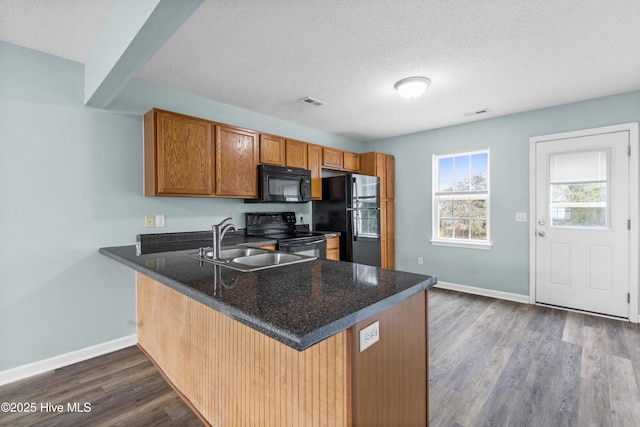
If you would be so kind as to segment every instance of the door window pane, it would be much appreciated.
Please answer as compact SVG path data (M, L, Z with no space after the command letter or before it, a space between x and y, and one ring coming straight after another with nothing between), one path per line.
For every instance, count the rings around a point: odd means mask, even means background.
M550 159L549 193L551 226L566 227L577 227L606 228L608 211L608 175L609 149L569 153L551 154Z

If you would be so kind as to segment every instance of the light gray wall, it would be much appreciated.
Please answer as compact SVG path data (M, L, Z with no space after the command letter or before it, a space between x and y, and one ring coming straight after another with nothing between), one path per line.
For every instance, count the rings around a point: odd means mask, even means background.
M97 253L100 247L135 244L135 234L208 229L230 212L238 225L244 226L243 212L258 210L270 211L292 209L311 221L311 205L246 205L239 199L143 198L143 143L142 116L153 106L315 143L361 152L363 143L225 105L136 80L130 83L107 111L83 106L83 65L0 42L0 280L0 371L63 354L130 335L135 333L134 272ZM144 215L165 213L167 227L162 229L144 229Z
M640 121L640 91L613 96L485 120L373 142L369 147L378 151L394 154L396 161L396 238L397 269L436 275L442 281L523 295L529 295L529 223L515 223L515 212L529 212L529 137ZM431 188L432 182L432 155L488 147L491 151L491 237L494 246L490 251L434 246L430 245L432 210ZM424 266L417 265L417 256L424 256Z

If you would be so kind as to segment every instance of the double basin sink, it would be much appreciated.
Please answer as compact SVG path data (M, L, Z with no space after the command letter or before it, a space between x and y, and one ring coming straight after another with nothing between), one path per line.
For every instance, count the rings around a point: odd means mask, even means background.
M239 271L247 272L310 261L317 258L303 255L245 247L234 247L220 250L220 258L213 258L213 252L207 248L197 253L189 253L187 256Z

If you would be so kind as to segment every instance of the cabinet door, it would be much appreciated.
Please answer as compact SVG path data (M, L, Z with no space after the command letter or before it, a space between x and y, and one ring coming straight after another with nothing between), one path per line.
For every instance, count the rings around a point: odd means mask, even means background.
M323 156L322 165L329 168L342 169L343 167L343 151L324 147L323 150Z
M331 237L326 239L326 259L335 260L339 260L339 236L334 236L336 237Z
M380 153L375 153L375 175L380 178L380 198L383 200L388 198L387 194L387 190L386 167L385 169L387 155Z
M360 155L356 153L348 152L343 152L343 169L354 172L360 172Z
M291 140L286 140L286 166L295 167L300 168L307 169L307 143L299 141Z
M257 133L252 131L223 125L216 125L216 194L220 196L244 198L258 198L257 167L259 158L258 137Z
M380 207L380 211L381 225L380 229L381 237L380 235L381 253L381 268L388 268L388 257L387 246L388 248L387 239L387 230L388 226L386 218L387 216L387 203L381 200Z
M144 116L145 184L145 195L210 196L214 194L213 140L213 123L208 121L165 111L153 109Z
M269 164L283 166L285 165L285 142L283 138L265 134L260 134L259 147L259 162L262 164Z
M311 172L312 186L312 200L322 200L322 147L316 145L308 144L307 148L308 152L308 168Z
M386 225L386 250L387 268L391 269L395 269L395 202L390 200L384 203L386 204L386 215L385 219Z
M381 263L383 268L395 269L395 205L394 201L388 200L386 201L382 201L380 205L381 229Z
M385 155L385 180L386 194L386 198L391 199L395 199L395 158L391 155Z

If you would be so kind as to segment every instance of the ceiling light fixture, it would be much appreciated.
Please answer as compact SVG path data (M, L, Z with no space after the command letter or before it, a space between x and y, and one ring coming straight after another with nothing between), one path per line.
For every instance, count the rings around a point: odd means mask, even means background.
M418 97L422 95L428 86L431 82L428 78L416 76L403 79L397 82L394 87L398 92L401 96L407 99L413 99Z

